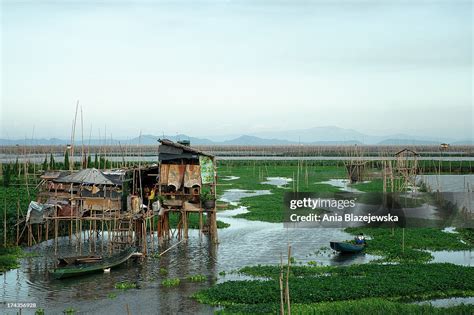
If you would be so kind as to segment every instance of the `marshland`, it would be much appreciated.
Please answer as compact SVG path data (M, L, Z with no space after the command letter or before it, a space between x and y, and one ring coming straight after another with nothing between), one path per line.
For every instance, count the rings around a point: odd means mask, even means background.
M383 191L383 160L368 161L364 181L350 184L344 160L232 160L218 159L217 213L218 245L199 232L199 217L189 217L189 239L181 243L175 236L163 242L152 242L153 235L147 239L149 250L145 258L130 260L111 272L55 281L48 272L54 265L58 255L71 255L76 251L76 240L67 236L67 228L59 239L57 253L52 239L27 247L21 238L16 246L17 230L17 211L24 213L30 200L35 200L39 181L38 175L47 170L65 168L66 159L55 158L51 153L39 164L21 162L3 163L2 186L3 215L1 256L3 311L12 315L18 310L6 308L6 302L17 301L36 303L36 309L23 309L22 313L44 312L45 314L98 312L102 308L120 313L128 310L131 314L188 312L206 314L216 312L225 314L240 313L280 313L281 307L279 278L288 289L291 312L300 313L428 313L451 314L470 313L474 311L473 229L439 228L287 228L283 226L283 197L286 192L327 192L354 191L359 194ZM470 191L473 180L470 161L448 161L418 160L418 176L430 179L419 182L420 189ZM329 248L329 241L351 239L362 231L367 237L368 247L361 255L338 255ZM114 162L102 155L89 155L90 166L104 169L124 167L123 162ZM108 238L95 239L96 247L85 243L83 248L99 248ZM170 224L176 226L178 219L171 217ZM81 163L75 163L74 168L81 169ZM288 312L285 292L284 309ZM138 162L127 161L128 166Z

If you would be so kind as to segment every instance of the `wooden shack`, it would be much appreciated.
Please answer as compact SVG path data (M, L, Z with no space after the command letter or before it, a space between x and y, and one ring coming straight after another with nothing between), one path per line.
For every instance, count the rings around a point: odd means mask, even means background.
M190 147L187 143L177 143L167 140L160 140L158 163L121 169L103 170L88 168L77 171L59 171L47 172L41 176L40 190L37 200L31 202L27 215L23 221L25 227L20 236L17 232L17 243L26 229L29 245L53 238L57 254L58 237L68 235L70 241L75 240L77 249L81 254L83 246L88 246L88 252L113 252L133 245L146 255L148 251L155 249L155 237L168 239L174 236L188 238L189 218L191 214L199 218L199 229L201 233L209 234L213 242L217 242L216 206L216 165L214 156ZM170 225L170 215L179 217L177 227Z
M37 201L31 203L25 220L29 245L41 242L43 237L48 240L52 231L56 245L58 235L69 235L70 240L74 237L78 242L80 253L83 240L86 236L83 232L87 229L87 239L90 245L89 250L95 251L95 244L100 230L102 238L105 230L109 233L108 238L111 252L114 246L114 239L110 234L119 229L124 220L131 221L131 215L126 203L127 197L126 192L131 189L123 189L130 184L125 180L128 170L115 170L101 171L94 168L87 168L77 172L67 171L59 171L47 172L41 176L41 179ZM132 233L131 228L127 233L128 243L132 242L130 237Z
M170 233L169 216L171 212L179 215L179 219L177 228L179 237L188 237L188 222L190 213L195 213L199 215L199 228L202 233L209 233L213 240L217 242L216 207L215 203L216 197L216 185L217 181L215 157L205 152L193 148L188 145L189 143L181 144L165 139L159 140L160 144L158 151L159 153L159 173L157 186L159 199L160 203L158 231L159 236L169 237Z
M416 185L416 176L418 173L418 160L419 154L413 150L405 148L395 153L395 165L394 170L396 181L394 191L398 191L403 192L409 189L415 189Z

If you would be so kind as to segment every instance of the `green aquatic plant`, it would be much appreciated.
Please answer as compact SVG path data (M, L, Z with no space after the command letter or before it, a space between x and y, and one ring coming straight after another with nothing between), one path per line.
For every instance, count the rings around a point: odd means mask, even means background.
M418 305L420 304L410 304L387 300L380 298L365 299L348 301L325 302L309 304L292 304L291 309L293 314L317 314L325 315L342 314L346 315L359 314L363 315L368 314L381 314L388 315L411 314L456 315L465 314L473 314L474 310L474 305L468 305L462 304L457 306L443 307L438 307L428 304ZM238 314L278 314L280 311L279 305L270 303L265 304L239 304L227 306L223 309L215 313L221 315Z
M408 262L419 262L421 263L431 261L432 255L425 250L466 250L474 248L474 243L470 241L467 235L462 233L444 233L441 229L431 228L405 228L407 229L396 228L392 229L388 228L365 228L346 228L345 231L354 235L361 233L370 237L367 241L367 247L365 251L371 254L383 256L378 262L397 262L401 263Z
M159 271L160 274L163 275L167 275L168 274L168 270L164 268L160 268Z
M198 275L191 275L187 277L187 280L194 282L201 282L206 280L206 276L205 276L201 274L196 274Z
M45 313L44 309L40 308L39 308L35 311L35 315L45 315Z
M14 246L12 247L0 247L0 272L3 272L11 269L15 269L19 267L19 259L23 256L23 252L20 247Z
M180 283L180 279L178 278L172 278L170 279L166 279L161 282L162 285L166 287L171 287L178 286Z
M110 293L109 293L107 297L110 299L115 299L117 296L117 294L112 292Z
M381 298L402 301L422 300L440 297L465 296L474 296L474 274L471 267L435 263L431 264L408 263L395 265L367 264L338 267L330 266L292 266L290 272L289 283L293 304L311 304L325 302L366 299L367 298ZM279 286L280 266L255 266L242 268L240 272L251 276L268 278L264 280L227 281L198 292L194 296L199 302L208 304L225 306L239 304L245 305L266 304L279 304L280 291Z
M127 282L118 282L120 283L116 283L115 286L116 289L126 290L134 288L138 287L137 286L135 283Z
M69 307L67 308L62 312L66 315L73 315L78 311L73 308L73 307Z

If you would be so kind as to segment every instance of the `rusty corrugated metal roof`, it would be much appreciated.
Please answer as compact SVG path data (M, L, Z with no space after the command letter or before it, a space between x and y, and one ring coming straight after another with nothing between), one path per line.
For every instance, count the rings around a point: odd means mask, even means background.
M183 145L172 141L167 139L158 139L158 140L162 145L166 145L181 149L186 152L202 155L208 156L209 157L214 158L214 155L207 153L203 151L192 148L193 147Z

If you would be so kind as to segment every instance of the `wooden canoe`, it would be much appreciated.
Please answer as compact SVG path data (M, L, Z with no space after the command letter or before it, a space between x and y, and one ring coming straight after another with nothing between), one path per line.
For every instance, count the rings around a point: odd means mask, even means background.
M135 251L135 247L130 247L117 254L94 262L86 262L77 264L73 264L63 267L58 267L49 273L56 279L60 279L72 277L79 276L96 272L101 272L105 269L112 268L121 264L128 260L133 255Z
M86 256L76 256L62 257L58 258L58 266L63 267L63 266L80 264L83 263L89 263L96 262L102 260L101 256L88 255Z
M330 242L330 247L334 250L343 253L357 253L362 251L365 247L365 245L357 245L345 242Z

